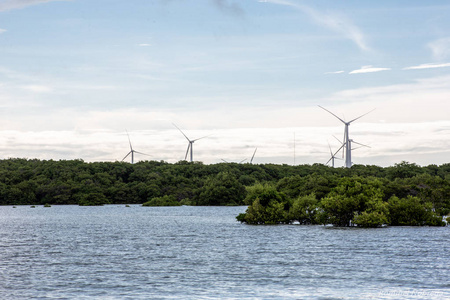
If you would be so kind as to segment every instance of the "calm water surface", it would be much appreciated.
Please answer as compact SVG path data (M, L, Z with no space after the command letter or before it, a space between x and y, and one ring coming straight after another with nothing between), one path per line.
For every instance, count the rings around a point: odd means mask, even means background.
M15 208L10 206L0 207L0 299L257 299L450 299L450 228L408 227L373 229L341 229L319 226L286 225L282 226L250 226L235 222L235 215L245 211L246 207L180 207L152 208L137 206L110 206L99 207L55 206L50 208L22 206Z

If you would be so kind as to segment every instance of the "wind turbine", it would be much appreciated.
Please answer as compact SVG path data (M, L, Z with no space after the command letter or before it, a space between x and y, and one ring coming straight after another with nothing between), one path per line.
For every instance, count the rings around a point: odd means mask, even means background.
M352 140L349 137L349 125L353 122L368 114L374 110L376 109L374 109L352 120L347 122L340 118L336 115L330 111L319 105L319 107L323 109L331 114L341 121L345 125L344 134L344 140L343 145L345 149L345 167L349 168L352 166L351 157L351 144Z
M190 162L193 162L193 145L195 141L202 139L209 136L209 135L197 139L191 140L189 139L180 128L173 123L172 123L185 137L188 141L189 142L186 153L185 157L185 161L188 155L189 152L190 154Z
M238 162L237 163L241 164L242 163L246 160L248 159L244 159ZM223 159L221 159L222 161L226 163L231 163Z
M331 160L333 169L335 165L335 163L334 165L335 159L340 159L335 156L342 148L343 148L345 144L342 144L340 148L333 154L330 144L328 143L330 151L331 157L327 162L326 164L328 164Z
M131 164L135 163L134 162L134 153L137 153L143 155L150 156L150 155L137 151L132 148L132 146L129 134L127 130L126 131L128 138L130 146L130 152L128 152L128 154L122 159L122 163L131 153Z

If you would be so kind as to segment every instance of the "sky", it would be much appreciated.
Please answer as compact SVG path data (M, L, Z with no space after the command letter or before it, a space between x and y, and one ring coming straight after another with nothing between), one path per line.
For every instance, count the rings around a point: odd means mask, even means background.
M367 146L352 150L353 164L390 166L403 161L424 165L449 163L450 153L450 1L383 0L379 1L291 0L138 0L128 1L106 0L0 0L0 158L78 159L89 162L106 161L121 161L130 150L127 131L134 149L151 156L135 154L135 160L162 160L172 163L184 160L188 141L173 124L177 125L191 139L206 137L194 143L194 160L206 163L249 161L257 147L253 163L300 164L326 163L341 144L345 125L319 105L348 121L373 111L349 125L350 139ZM343 166L344 160L336 160L336 166Z

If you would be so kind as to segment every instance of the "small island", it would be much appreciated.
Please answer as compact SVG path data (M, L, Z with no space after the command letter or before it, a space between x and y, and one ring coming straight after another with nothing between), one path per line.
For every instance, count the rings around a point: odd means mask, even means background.
M88 163L81 160L68 160L6 159L0 161L0 205L64 205L68 204L86 206L113 204L139 204L145 206L177 206L181 205L200 206L248 206L247 211L236 217L238 221L249 224L330 224L337 226L379 227L384 226L442 226L450 211L450 164L422 166L407 162L402 162L389 167L382 167L371 165L354 165L350 168L335 168L320 164L291 166L274 164L224 163L206 165L202 163L181 161L173 164L162 161L144 161L133 164L122 162L102 162Z

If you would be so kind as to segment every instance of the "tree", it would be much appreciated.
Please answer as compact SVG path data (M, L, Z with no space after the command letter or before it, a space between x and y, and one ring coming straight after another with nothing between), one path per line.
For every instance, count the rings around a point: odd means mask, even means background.
M211 176L206 179L204 186L200 189L200 193L198 199L198 205L242 205L245 197L246 191L244 186L237 180L235 176L230 173L226 172L220 172L215 176Z
M397 226L421 226L425 225L436 226L443 226L444 224L441 217L437 216L433 211L432 204L428 202L423 204L418 197L409 196L406 198L399 198L393 195L389 200L390 225Z
M335 195L328 196L322 199L320 203L321 210L319 213L319 219L320 223L324 224L333 224L334 226L345 227L350 226L355 213L357 212L360 204L358 199L355 197L347 197L341 194L333 194Z
M316 218L318 210L318 205L319 201L316 198L314 193L306 196L301 196L296 199L290 208L289 215L290 220L297 221L301 224L305 225L306 224L318 224L317 218Z
M245 202L252 202L247 209L245 213L239 214L236 218L239 222L250 224L286 224L291 223L289 217L289 213L290 204L285 194L277 191L273 185L263 185L259 184L249 190L249 194Z

